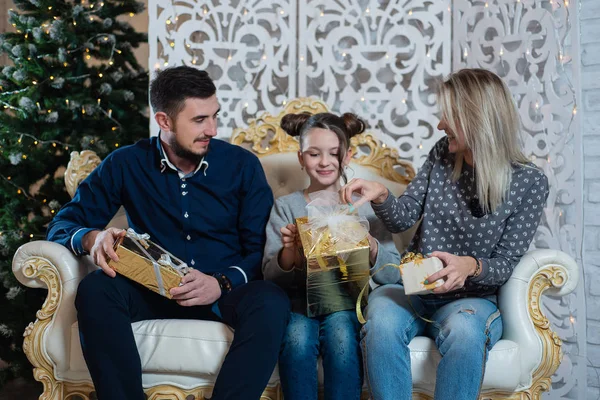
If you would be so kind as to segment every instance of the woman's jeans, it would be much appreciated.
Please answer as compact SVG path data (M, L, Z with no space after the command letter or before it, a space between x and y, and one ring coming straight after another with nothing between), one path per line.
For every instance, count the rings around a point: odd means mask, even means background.
M320 317L310 318L300 314L292 312L279 359L279 370L283 392L285 400L317 400L318 386L317 364L319 355L322 356L324 375L324 394L326 400L340 399L347 400L359 400L361 391L363 375L359 341L359 332L360 326L354 310L338 312Z
M468 298L449 300L411 296L405 296L402 285L383 285L374 290L369 296L369 304L367 310L367 321L362 330L362 344L365 373L372 400L396 399L408 400L412 398L412 381L409 343L416 336L428 336L434 340L442 357L437 370L434 400L450 399L449 400L477 399L483 378L488 352L502 336L502 320L497 306L491 301L481 298ZM417 314L434 322L429 323L420 318Z

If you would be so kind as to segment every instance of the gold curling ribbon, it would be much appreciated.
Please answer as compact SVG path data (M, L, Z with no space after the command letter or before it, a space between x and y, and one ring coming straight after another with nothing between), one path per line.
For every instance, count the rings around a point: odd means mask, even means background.
M395 268L399 270L402 276L403 265L407 263L414 262L416 266L421 264L425 258L422 254L418 253L408 252L402 257L400 265L392 263L385 264L376 270L373 274L373 276L386 267L390 266ZM359 294L356 304L356 312L358 320L361 324L365 324L366 321L362 312L361 302L366 290L369 285L369 280L367 282ZM426 322L433 323L435 322L421 316L414 308L410 300L410 296L406 296L408 297L408 302L411 307L413 311L418 317Z
M322 254L325 252L323 248L328 240L328 238L324 238L329 229L326 229L320 236L313 247L309 253L309 255L315 255L318 264L322 271L326 271L329 269L326 262L324 257ZM340 270L344 276L348 276L347 266L344 260L340 257L336 255L338 262Z

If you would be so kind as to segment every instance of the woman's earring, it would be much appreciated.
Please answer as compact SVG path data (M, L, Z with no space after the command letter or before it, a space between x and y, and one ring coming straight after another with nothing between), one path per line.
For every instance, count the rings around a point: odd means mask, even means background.
M304 170L304 168L305 167L301 166L301 170Z

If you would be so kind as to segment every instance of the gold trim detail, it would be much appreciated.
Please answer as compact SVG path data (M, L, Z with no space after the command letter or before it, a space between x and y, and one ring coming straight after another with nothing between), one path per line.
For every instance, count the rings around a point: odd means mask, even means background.
M196 387L192 389L184 389L171 385L159 385L144 390L148 400L187 400L189 396L193 396L193 400L205 400L207 395L212 394L213 386L208 385ZM64 382L64 400L74 400L80 398L83 400L90 400L91 395L94 391L93 385L89 383L76 383ZM272 387L267 387L261 396L260 400L283 400L280 384Z
M532 384L529 390L531 399L537 400L541 398L542 392L551 390L551 377L558 368L562 359L562 341L558 336L551 328L550 322L544 314L541 305L541 297L544 291L550 288L560 288L567 282L567 274L564 268L560 266L554 265L544 267L537 272L532 279L529 286L528 299L529 314L542 343L542 359L538 367L533 374Z
M252 151L260 157L275 154L291 152L296 152L300 149L297 139L288 135L280 126L283 116L289 113L297 113L306 112L313 113L329 112L328 108L322 101L311 98L299 98L291 101L286 105L285 109L276 116L265 113L250 122L247 129L239 128L234 130L231 139L231 143L241 146L249 144ZM385 146L371 133L366 132L351 138L351 150L354 155L353 162L373 169L375 173L395 182L407 184L415 177L415 171L410 162L400 159L397 150ZM403 167L403 174L396 170L396 166ZM361 152L360 150L365 150L366 154L358 156Z
M101 160L97 154L90 150L85 150L80 153L76 151L71 152L70 156L70 160L68 164L64 175L66 188L71 197L73 197L79 184L101 163Z
M36 314L36 321L29 324L25 330L24 335L23 350L34 368L33 373L35 379L43 384L43 392L39 399L42 400L63 400L62 392L63 386L62 382L56 381L53 372L53 364L44 350L44 344L43 340L45 332L52 321L54 315L60 302L62 291L62 285L60 280L58 271L55 266L46 259L39 257L31 257L24 262L23 271L24 276L30 279L42 280L48 289L48 294L41 308Z

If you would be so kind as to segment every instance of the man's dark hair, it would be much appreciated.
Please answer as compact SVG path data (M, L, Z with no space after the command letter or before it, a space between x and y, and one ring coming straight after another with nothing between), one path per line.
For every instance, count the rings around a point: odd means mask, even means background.
M165 112L169 117L173 118L183 109L186 98L196 98L207 99L216 93L216 87L206 71L186 66L170 67L158 73L150 86L150 101L154 112Z

